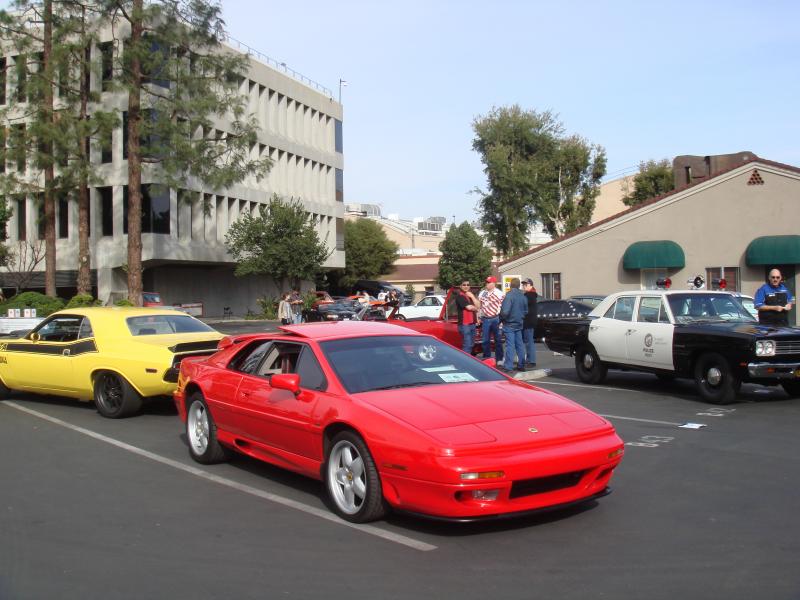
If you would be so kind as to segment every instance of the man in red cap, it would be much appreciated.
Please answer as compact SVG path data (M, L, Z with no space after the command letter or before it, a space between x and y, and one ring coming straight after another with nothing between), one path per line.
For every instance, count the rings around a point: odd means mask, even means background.
M478 298L480 305L479 318L482 323L482 336L483 358L491 358L491 339L493 336L495 347L495 358L497 365L503 362L503 347L500 338L500 322L499 313L505 294L496 287L497 279L493 276L488 276L485 287L479 294Z

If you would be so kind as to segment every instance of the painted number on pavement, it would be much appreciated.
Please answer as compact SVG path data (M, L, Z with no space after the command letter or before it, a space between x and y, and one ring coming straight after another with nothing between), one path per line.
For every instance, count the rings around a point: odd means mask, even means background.
M720 417L724 416L729 415L735 411L735 408L718 408L714 407L706 410L706 412L699 412L695 414L702 416Z
M630 442L626 442L625 445L629 446L633 446L654 448L674 440L674 437L650 435L639 437L638 441Z

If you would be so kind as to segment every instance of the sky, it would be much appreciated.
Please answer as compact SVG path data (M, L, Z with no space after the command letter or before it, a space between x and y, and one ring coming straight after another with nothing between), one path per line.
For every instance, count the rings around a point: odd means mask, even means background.
M472 121L498 107L518 103L524 110L555 111L567 130L607 149L608 178L635 172L640 161L690 154L703 155L750 151L774 161L800 166L800 32L800 2L777 1L751 2L536 1L408 0L401 2L338 0L334 1L268 2L221 0L228 34L330 89L338 98L340 78L348 82L341 90L344 115L344 202L381 204L383 214L399 214L402 218L441 216L459 222L476 219L477 196L470 190L486 187L480 156L472 150Z

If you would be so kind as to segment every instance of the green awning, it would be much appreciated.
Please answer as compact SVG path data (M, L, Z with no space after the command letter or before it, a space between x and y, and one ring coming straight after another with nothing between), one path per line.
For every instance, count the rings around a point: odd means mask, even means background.
M800 264L800 235L782 235L778 236L765 236L754 239L748 246L746 252L746 262L748 266L763 265Z
M631 244L625 252L623 259L623 268L628 269L671 268L683 268L685 264L685 258L683 250L677 243L667 240L660 240L656 241L642 241Z

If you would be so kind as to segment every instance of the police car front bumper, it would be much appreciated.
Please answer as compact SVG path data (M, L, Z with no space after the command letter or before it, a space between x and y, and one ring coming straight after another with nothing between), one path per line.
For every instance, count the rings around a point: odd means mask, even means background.
M754 379L796 379L800 378L800 362L791 362L787 363L749 363L747 366L749 376Z

